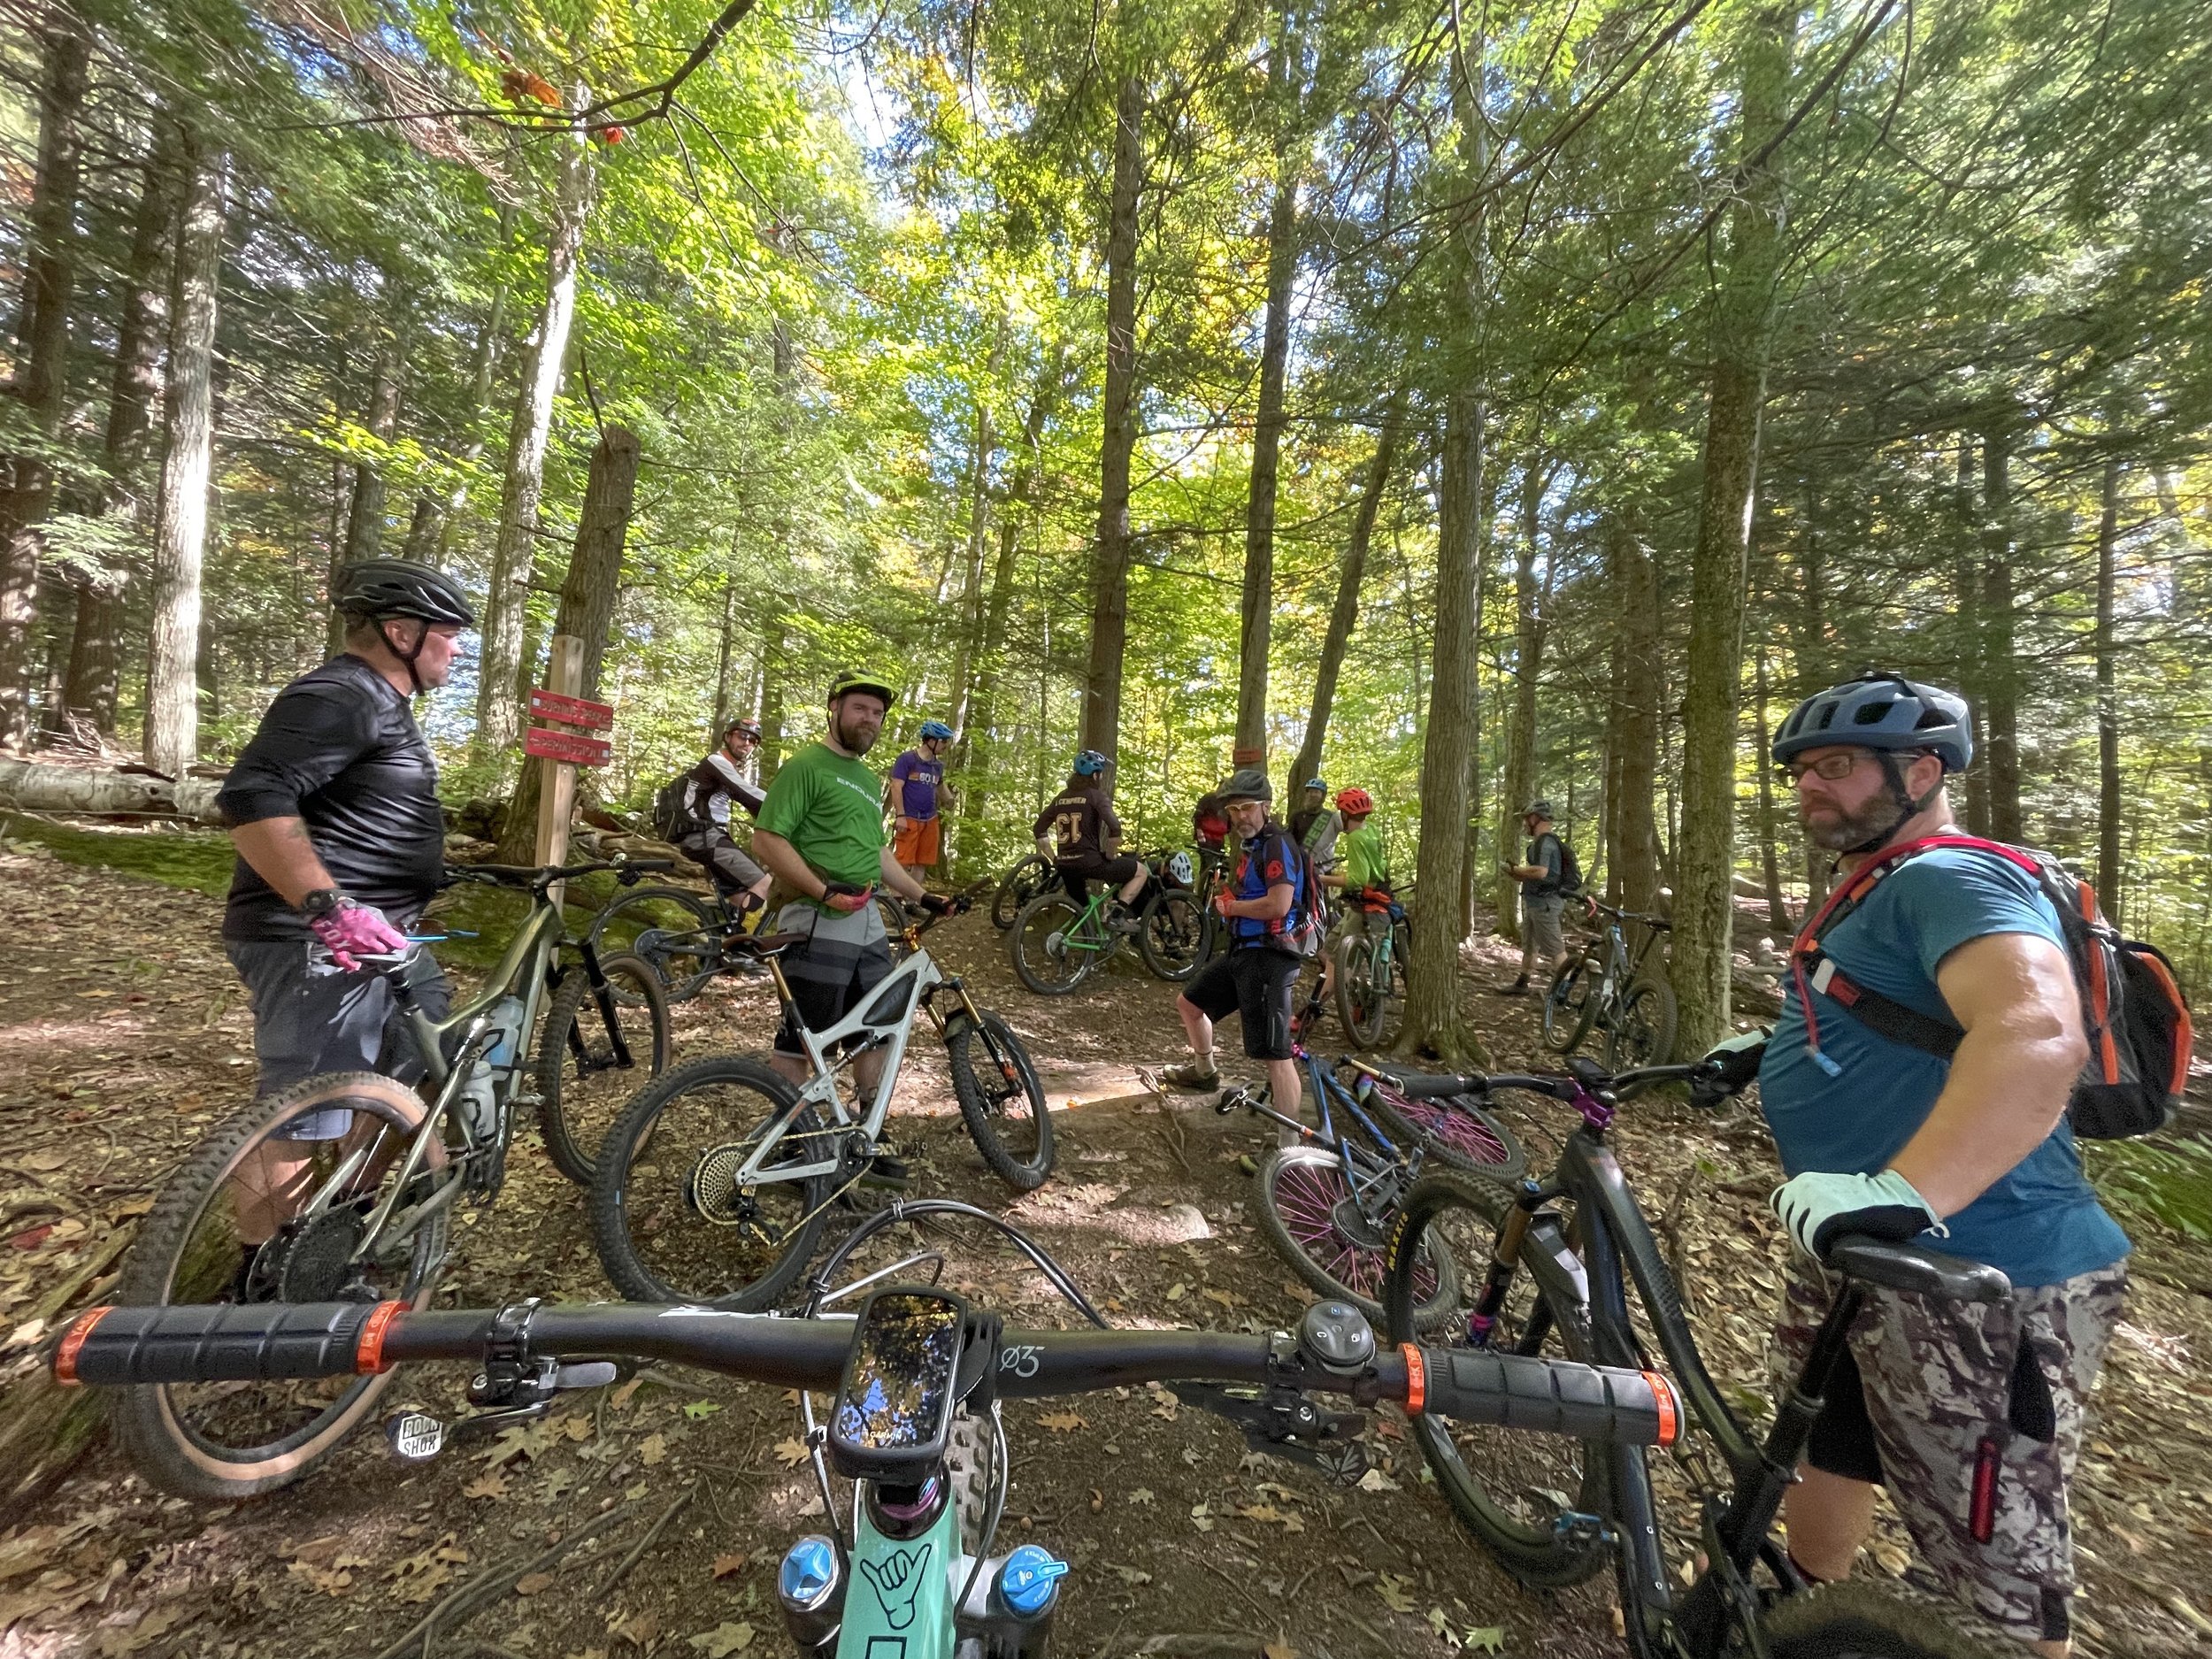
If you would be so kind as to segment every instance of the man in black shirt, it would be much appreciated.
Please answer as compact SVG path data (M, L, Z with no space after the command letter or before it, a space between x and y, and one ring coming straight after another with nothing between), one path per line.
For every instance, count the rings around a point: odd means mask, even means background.
M1122 826L1111 806L1105 782L1110 763L1101 752L1086 749L1078 755L1064 790L1032 822L1038 853L1050 860L1079 904L1086 901L1087 880L1095 879L1115 885L1118 903L1109 907L1109 923L1118 933L1134 933L1140 927L1134 906L1150 882L1149 873L1136 855L1119 852Z
M319 1072L382 1071L409 1082L388 982L359 958L405 949L405 933L436 891L443 869L443 829L434 761L411 710L411 695L446 683L460 632L475 622L462 590L439 570L408 560L373 560L346 566L334 585L333 602L347 620L344 651L289 685L274 699L218 796L239 856L222 927L227 950L249 990L254 1011L259 1091L265 1098ZM425 1010L442 1018L450 990L426 951L408 970ZM339 1108L306 1114L288 1127L291 1140L333 1140L346 1133L352 1113Z
M741 716L729 724L720 746L682 778L681 810L692 827L676 844L684 855L705 867L718 891L742 914L765 902L771 882L770 875L735 841L731 833L734 808L741 807L748 816L757 816L765 794L746 776L748 765L763 736L758 722Z
M1566 895L1566 854L1555 828L1548 799L1532 802L1523 815L1525 830L1530 838L1523 864L1504 863L1503 869L1522 885L1523 952L1520 973L1510 985L1494 987L1501 995L1527 995L1532 966L1540 963L1546 974L1555 973L1566 957L1562 922Z

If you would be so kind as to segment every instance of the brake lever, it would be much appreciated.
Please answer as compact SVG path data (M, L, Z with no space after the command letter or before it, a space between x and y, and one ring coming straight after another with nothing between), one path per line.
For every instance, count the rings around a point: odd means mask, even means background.
M1356 1484L1369 1466L1366 1452L1358 1437L1366 1424L1363 1413L1331 1411L1319 1407L1297 1389L1279 1384L1263 1391L1219 1383L1176 1380L1163 1385L1182 1402L1226 1419L1242 1428L1248 1446L1254 1451L1322 1470L1348 1484Z

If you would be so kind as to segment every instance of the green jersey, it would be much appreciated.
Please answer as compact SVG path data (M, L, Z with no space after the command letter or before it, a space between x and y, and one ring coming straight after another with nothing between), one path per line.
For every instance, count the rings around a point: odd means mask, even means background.
M1335 847L1341 862L1348 892L1356 892L1368 887L1386 887L1389 879L1386 852L1380 831L1371 825L1342 833Z
M881 881L881 854L884 848L881 785L875 773L859 759L839 754L818 741L798 752L779 770L756 816L757 827L787 840L814 873L825 879L866 888Z

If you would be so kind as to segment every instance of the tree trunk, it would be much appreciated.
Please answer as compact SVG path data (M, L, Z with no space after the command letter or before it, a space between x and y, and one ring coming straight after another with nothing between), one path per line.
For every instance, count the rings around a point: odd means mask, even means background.
M988 391L995 388L1003 356L1006 334L1002 326L995 339L975 397L970 498L960 631L950 689L949 723L956 733L964 733L972 700L974 666L982 646L984 556L987 541L989 478L996 442L987 399Z
M1663 718L1657 565L1629 523L1617 516L1609 521L1609 547L1617 573L1619 635L1622 663L1617 803L1614 810L1619 902L1625 908L1644 912L1653 909L1661 882L1658 832L1655 806Z
M718 744L733 718L732 675L737 612L737 582L734 573L726 573L719 625L714 709L707 741L710 748ZM735 534L733 535L733 560L735 556Z
M577 533L553 627L553 635L571 635L582 641L578 695L596 700L603 664L618 596L626 528L632 515L641 452L637 435L623 426L607 426L591 457L586 491L580 511ZM500 862L527 864L534 859L542 766L523 765L495 857Z
M1803 557L1801 629L1796 654L1796 693L1800 701L1834 683L1835 672L1828 640L1827 589L1819 502L1809 500L1801 543ZM1810 914L1824 899L1833 856L1801 832L1799 841L1807 882L1807 914Z
M39 92L40 134L29 212L24 337L9 396L16 402L37 444L51 443L59 437L68 392L69 312L77 259L76 206L82 161L79 120L87 88L90 42L65 12L56 10L52 25L37 30L43 64ZM37 618L37 594L43 527L53 503L54 472L50 461L34 449L0 457L0 744L28 745L33 724L29 681Z
M1269 222L1267 284L1258 402L1249 476L1241 598L1239 692L1233 746L1241 757L1256 753L1265 764L1274 542L1293 281L1298 262L1297 171L1286 145L1279 135L1275 155L1276 188ZM1289 58L1289 24L1286 17L1278 28L1271 57L1270 95L1283 98ZM1279 133L1289 125L1289 115L1277 109ZM1293 776L1288 787L1297 789L1303 778Z
M982 634L984 648L978 667L973 704L961 740L968 754L960 800L963 817L971 824L987 824L997 757L995 734L1007 623L1014 589L1019 538L1039 469L1042 434L1062 392L1068 353L1064 342L1056 342L1048 354L1024 423L1021 457L1012 474L999 526L999 538Z
M1091 629L1079 743L1114 759L1118 752L1119 710L1126 628L1126 582L1131 548L1131 467L1136 436L1136 258L1143 161L1141 125L1146 102L1142 81L1133 74L1123 81L1118 96L1106 253L1108 269L1103 419L1097 540L1090 580Z
M1549 473L1532 460L1524 469L1521 510L1522 531L1516 555L1517 637L1514 702L1506 733L1504 777L1496 813L1501 862L1519 851L1519 821L1529 803L1540 794L1536 778L1538 692L1548 624L1539 607L1535 565L1540 534L1542 495ZM1501 869L1494 888L1496 931L1505 938L1519 937L1516 917L1520 883Z
M508 289L503 283L494 287L489 308L480 326L472 355L467 437L457 454L464 467L473 467L486 447L483 434L503 334ZM428 489L419 497L410 530L405 557L425 562L438 562L449 549L452 524L467 501L467 484L462 480L442 497ZM503 251L511 241L514 211L511 205L502 204L498 243Z
M1408 1052L1431 1052L1446 1064L1483 1064L1481 1047L1467 1026L1460 1008L1459 948L1466 931L1460 902L1468 839L1471 754L1473 749L1477 618L1475 595L1479 557L1485 408L1479 393L1463 389L1449 395L1442 452L1432 664L1420 787L1420 831L1417 852L1420 899L1415 903L1409 994L1400 1047Z
M201 618L201 584L210 503L212 448L212 377L225 211L226 157L189 127L180 128L179 150L183 182L170 303L170 335L165 401L165 449L151 583L152 603L143 749L148 764L170 776L179 775L196 759L198 741L197 669Z
M1971 435L1961 435L1957 445L1951 518L1955 547L1953 565L1956 684L1969 703L1974 760L1964 775L1965 814L1969 833L1985 837L1991 833L1987 746L1983 739L1984 686L1979 522L1975 450Z
M388 442L396 431L404 362L406 295L396 295L392 315L380 327L365 428L374 437ZM357 463L347 531L330 574L334 591L339 571L349 564L380 557L387 493L380 464L365 459ZM330 616L327 646L334 653L342 646L346 619L334 611Z
M1768 907L1770 930L1778 935L1789 935L1794 931L1782 892L1778 846L1780 831L1775 804L1769 705L1770 692L1766 649L1763 646L1755 652L1755 698L1754 720L1763 892Z
M776 617L764 631L762 686L759 717L764 734L758 762L758 783L764 790L774 780L785 752L786 679L791 657L780 617Z
M544 457L574 311L578 265L593 188L592 163L581 137L557 140L555 215L548 237L546 297L522 373L510 432L500 516L482 629L475 755L503 769L518 737L514 689L522 669L525 610L533 575Z
M2121 826L2123 805L2115 626L2116 557L2123 468L2118 458L2108 459L2104 468L2097 546L2096 618L2094 645L2100 775L2099 849L2096 885L2104 911L2116 919L2122 913Z
M1714 304L1713 355L1699 518L1693 562L1692 628L1688 652L1671 974L1680 1009L1678 1047L1700 1054L1730 1030L1734 801L1748 536L1755 501L1775 289L1783 252L1785 202L1778 154L1748 168L1729 219L1730 234ZM1799 0L1785 0L1758 14L1746 35L1739 151L1747 163L1778 134L1785 116Z
M100 514L142 515L146 499L146 469L151 456L151 411L160 388L159 365L166 313L165 272L176 204L174 128L157 115L145 160L118 329L116 356L103 445L103 464L108 476L94 510ZM64 705L89 721L104 737L115 734L119 671L119 637L128 568L119 564L82 580L63 694Z
M1361 587L1373 531L1389 480L1406 402L1406 392L1401 388L1385 414L1343 557L1335 598L1321 653L1309 720L1289 777L1293 790L1304 780L1320 774L1323 750L1341 666L1356 619Z
M222 820L215 801L221 786L219 780L197 778L158 778L146 772L124 772L99 766L52 764L0 757L0 809L72 815L178 818L213 826Z
M1985 687L1984 715L1987 733L1989 836L2006 842L2024 840L2018 748L2019 680L2014 654L2016 609L2012 566L2013 538L2009 461L2013 437L2008 426L1997 426L1985 435L1983 452L1984 517L1981 599L1981 682Z

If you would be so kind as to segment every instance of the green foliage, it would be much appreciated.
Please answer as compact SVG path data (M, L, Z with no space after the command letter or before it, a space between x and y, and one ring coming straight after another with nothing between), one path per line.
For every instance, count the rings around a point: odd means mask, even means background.
M2199 1244L2212 1244L2212 1144L2199 1137L2085 1144L2086 1164L2101 1199L2125 1220L2147 1217Z

